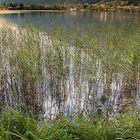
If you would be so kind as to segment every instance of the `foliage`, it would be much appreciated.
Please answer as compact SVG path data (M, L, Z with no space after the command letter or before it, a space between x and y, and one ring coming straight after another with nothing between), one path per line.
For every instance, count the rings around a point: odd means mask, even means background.
M28 115L22 114L14 110L9 110L11 111L4 111L0 116L0 136L1 140L54 140L121 140L119 139L123 140L132 139L130 140L140 139L140 115L139 111L135 111L131 112L128 112L132 114L130 115L127 113L123 114L117 119L110 121L102 118L90 117L89 118L77 117L71 120L67 119L66 117L62 117L56 120L50 121L48 121L44 123L40 121L41 122L37 122L32 118L28 117Z
M78 30L73 31L71 28L71 33L66 33L64 29L59 27L52 31L44 32L40 31L38 28L31 26L21 28L16 28L16 31L12 29L4 28L0 30L1 47L0 62L0 75L1 89L0 99L1 109L6 106L14 107L23 112L28 112L28 110L32 110L37 119L40 114L44 114L44 105L47 101L48 106L45 109L53 110L51 103L55 105L57 111L54 113L63 114L68 113L68 117L72 112L67 112L66 109L69 110L75 106L78 106L78 111L75 112L76 108L72 111L79 114L85 114L96 113L96 109L102 105L106 113L106 115L115 114L122 112L124 107L129 105L127 101L132 100L132 104L135 104L137 94L139 85L139 69L140 51L139 49L140 35L139 27L130 32L128 29L129 26L119 26L103 27L102 30L100 28L87 30L84 35ZM69 99L73 101L72 106L69 107ZM99 93L99 88L102 84L103 91ZM80 101L84 102L84 111L81 103ZM75 97L71 96L73 90ZM51 115L46 117L51 117Z

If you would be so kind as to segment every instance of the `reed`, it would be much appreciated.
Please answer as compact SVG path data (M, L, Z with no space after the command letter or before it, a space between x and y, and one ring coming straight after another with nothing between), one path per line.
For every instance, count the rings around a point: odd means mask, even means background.
M6 28L0 29L0 101L1 111L3 107L14 108L24 113L32 110L37 120L42 115L47 118L54 119L61 115L65 115L71 118L78 114L85 116L92 114L99 114L110 118L114 118L128 106L128 103L132 105L139 105L140 67L139 63L140 59L140 31L138 27L132 31L129 30L129 26L114 26L116 25L108 27L106 26L101 29L91 29L83 34L80 30L74 31L71 30L70 34L66 33L64 29L59 27L52 31L44 32L35 27L31 26L22 27L15 30Z

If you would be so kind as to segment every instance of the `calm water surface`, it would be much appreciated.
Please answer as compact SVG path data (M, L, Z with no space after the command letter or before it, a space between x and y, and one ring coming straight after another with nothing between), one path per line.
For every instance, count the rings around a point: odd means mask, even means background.
M109 13L105 12L63 12L30 12L28 13L19 13L0 15L0 23L2 24L17 25L32 24L41 28L45 28L44 29L51 26L55 24L59 24L63 26L71 26L75 28L78 26L82 27L83 29L92 27L95 25L112 24L122 25L129 24L130 26L130 28L137 25L138 24L140 24L140 13L121 12L116 12L118 13L112 12Z

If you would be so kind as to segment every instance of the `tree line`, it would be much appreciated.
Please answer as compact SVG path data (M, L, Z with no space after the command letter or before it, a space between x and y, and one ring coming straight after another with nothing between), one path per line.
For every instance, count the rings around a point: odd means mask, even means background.
M0 4L0 9L16 10L67 10L73 8L78 9L76 10L80 9L78 10L83 9L87 9L91 7L91 5L87 3L83 4L49 4L51 5L46 4L42 5L43 4L38 5L36 4L26 5L22 3L11 3L7 4L3 3L4 4Z
M66 10L67 6L58 4L50 5L39 5L33 4L29 5L25 5L22 3L11 3L7 4L3 3L4 4L0 4L0 8L2 9L15 10Z

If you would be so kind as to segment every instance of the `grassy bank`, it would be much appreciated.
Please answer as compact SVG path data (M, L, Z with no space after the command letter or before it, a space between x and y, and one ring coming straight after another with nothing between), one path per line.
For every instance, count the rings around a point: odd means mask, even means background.
M123 114L118 118L116 120L110 121L105 118L91 117L83 118L80 116L71 120L66 118L67 117L62 116L53 121L49 121L45 122L39 121L38 122L32 117L26 114L22 114L16 111L12 110L8 111L10 112L5 111L1 113L0 118L0 139L3 140L129 140L127 139L134 140L139 140L140 138L140 112L138 111L129 112L125 114Z

